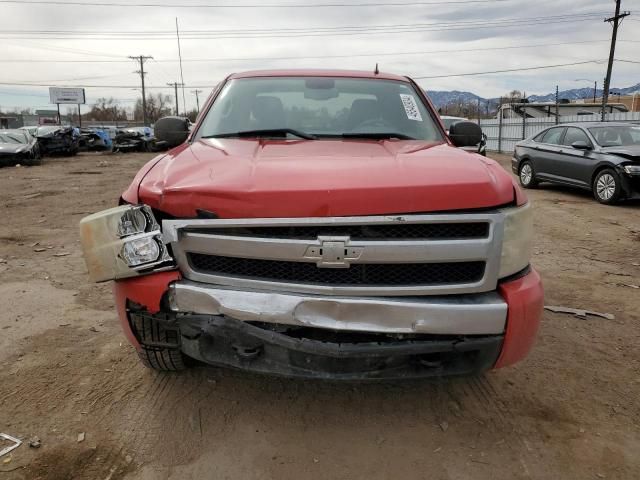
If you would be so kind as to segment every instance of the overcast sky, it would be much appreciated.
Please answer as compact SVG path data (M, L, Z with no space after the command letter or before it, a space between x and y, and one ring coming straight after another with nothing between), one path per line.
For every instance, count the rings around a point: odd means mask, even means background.
M113 96L129 107L141 93L130 88L98 88L89 86L138 86L137 65L126 57L130 55L153 55L146 65L148 86L166 88L149 91L173 94L166 82L180 81L177 46L174 33L176 16L183 32L182 49L187 108L195 107L194 85L206 92L228 73L246 70L270 68L340 68L373 70L376 61L384 71L419 77L429 77L591 61L598 62L552 69L471 76L427 78L418 81L427 90L468 90L485 97L498 96L512 89L541 94L553 91L557 83L563 89L592 85L595 79L601 84L606 71L611 26L603 22L605 15L613 15L614 0L508 0L472 3L447 2L410 0L247 0L212 2L205 0L128 0L128 6L108 7L119 0L75 0L95 5L30 5L26 2L0 3L0 83L35 83L55 86L86 85L88 103L101 96ZM616 58L640 62L640 0L623 0L623 9L634 12L621 26ZM0 107L7 110L16 107L48 108L48 90L44 87L0 85ZM612 86L625 87L640 83L640 64L616 62ZM129 6L137 3L255 5L251 8L146 8ZM268 8L263 5L286 4L303 5L320 4L405 3L401 6L349 6L314 8ZM262 38L220 38L194 39L189 31L210 31L227 31L226 36L267 35ZM69 36L69 32L111 32L109 39L91 38L85 33ZM46 37L26 31L63 31ZM150 39L148 31L159 32L160 38ZM104 61L100 63L81 63L77 60ZM271 59L275 57L310 57L293 59ZM12 63L8 60L29 60L29 63ZM265 34L246 30L269 30ZM51 63L34 63L39 60L56 61ZM341 27L357 28L327 31Z

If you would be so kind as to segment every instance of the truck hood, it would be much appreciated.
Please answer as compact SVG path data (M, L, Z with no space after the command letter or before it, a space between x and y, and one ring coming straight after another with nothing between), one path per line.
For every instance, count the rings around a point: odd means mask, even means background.
M514 189L511 177L496 162L442 143L392 140L334 140L304 141L237 139L204 139L174 149L152 167L139 183L138 200L175 217L185 218L196 217L199 209L210 212L221 218L258 218L347 216L393 214L480 209L504 205L514 201Z

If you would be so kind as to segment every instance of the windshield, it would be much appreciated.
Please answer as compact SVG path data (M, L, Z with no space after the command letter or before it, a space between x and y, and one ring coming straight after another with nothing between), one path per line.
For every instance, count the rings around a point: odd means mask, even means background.
M224 88L207 114L198 133L198 137L231 137L238 133L263 131L262 136L266 136L265 131L272 135L307 138L368 136L379 138L391 137L416 139L430 141L443 141L442 137L429 112L409 83L376 79L335 78L323 77L265 77L231 80Z
M0 132L0 143L9 144L23 144L27 143L27 139L25 135L21 132Z
M622 126L593 127L588 129L599 145L604 147L619 146L629 146L640 145L640 126L636 125L626 125Z

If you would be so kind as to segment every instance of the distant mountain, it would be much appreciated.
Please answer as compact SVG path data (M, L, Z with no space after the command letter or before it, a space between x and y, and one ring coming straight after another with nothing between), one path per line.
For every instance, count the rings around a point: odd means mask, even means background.
M499 98L493 98L489 99L481 97L471 92L461 91L436 91L428 90L427 93L438 109L447 105L458 104L468 104L477 102L479 98L482 104L486 104L487 101L494 103L498 102ZM583 99L588 99L593 97L593 88L586 87L560 91L559 98L572 100ZM636 85L624 88L611 88L611 93L623 95L631 95L635 92L640 92L640 82ZM544 95L532 95L528 96L529 101L534 102L555 102L555 92ZM598 89L596 97L601 97L603 90Z
M479 98L482 103L486 103L486 99L482 98L477 95L470 92L458 91L426 91L427 94L438 109L446 105L455 104L468 104L477 102Z
M587 88L582 88L560 91L559 94L559 98L572 100L593 98L593 88L585 87ZM611 88L610 93L614 95L620 94L621 95L631 95L635 92L640 90L640 83L633 86L625 88ZM531 102L555 102L555 93L551 93L546 95L532 95L528 97ZM598 89L596 93L596 97L602 97L603 91L602 89Z

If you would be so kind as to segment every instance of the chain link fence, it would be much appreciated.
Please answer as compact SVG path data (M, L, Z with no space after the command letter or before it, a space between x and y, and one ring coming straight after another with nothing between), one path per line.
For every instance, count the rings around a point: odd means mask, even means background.
M522 140L538 133L548 127L560 124L583 122L591 122L600 120L600 115L592 115L566 116L560 116L557 123L555 117L530 118L488 119L482 119L479 123L483 131L487 136L487 150L502 153L508 153L513 152L516 143ZM627 112L625 113L610 113L605 115L605 121L614 122L640 122L640 112Z

